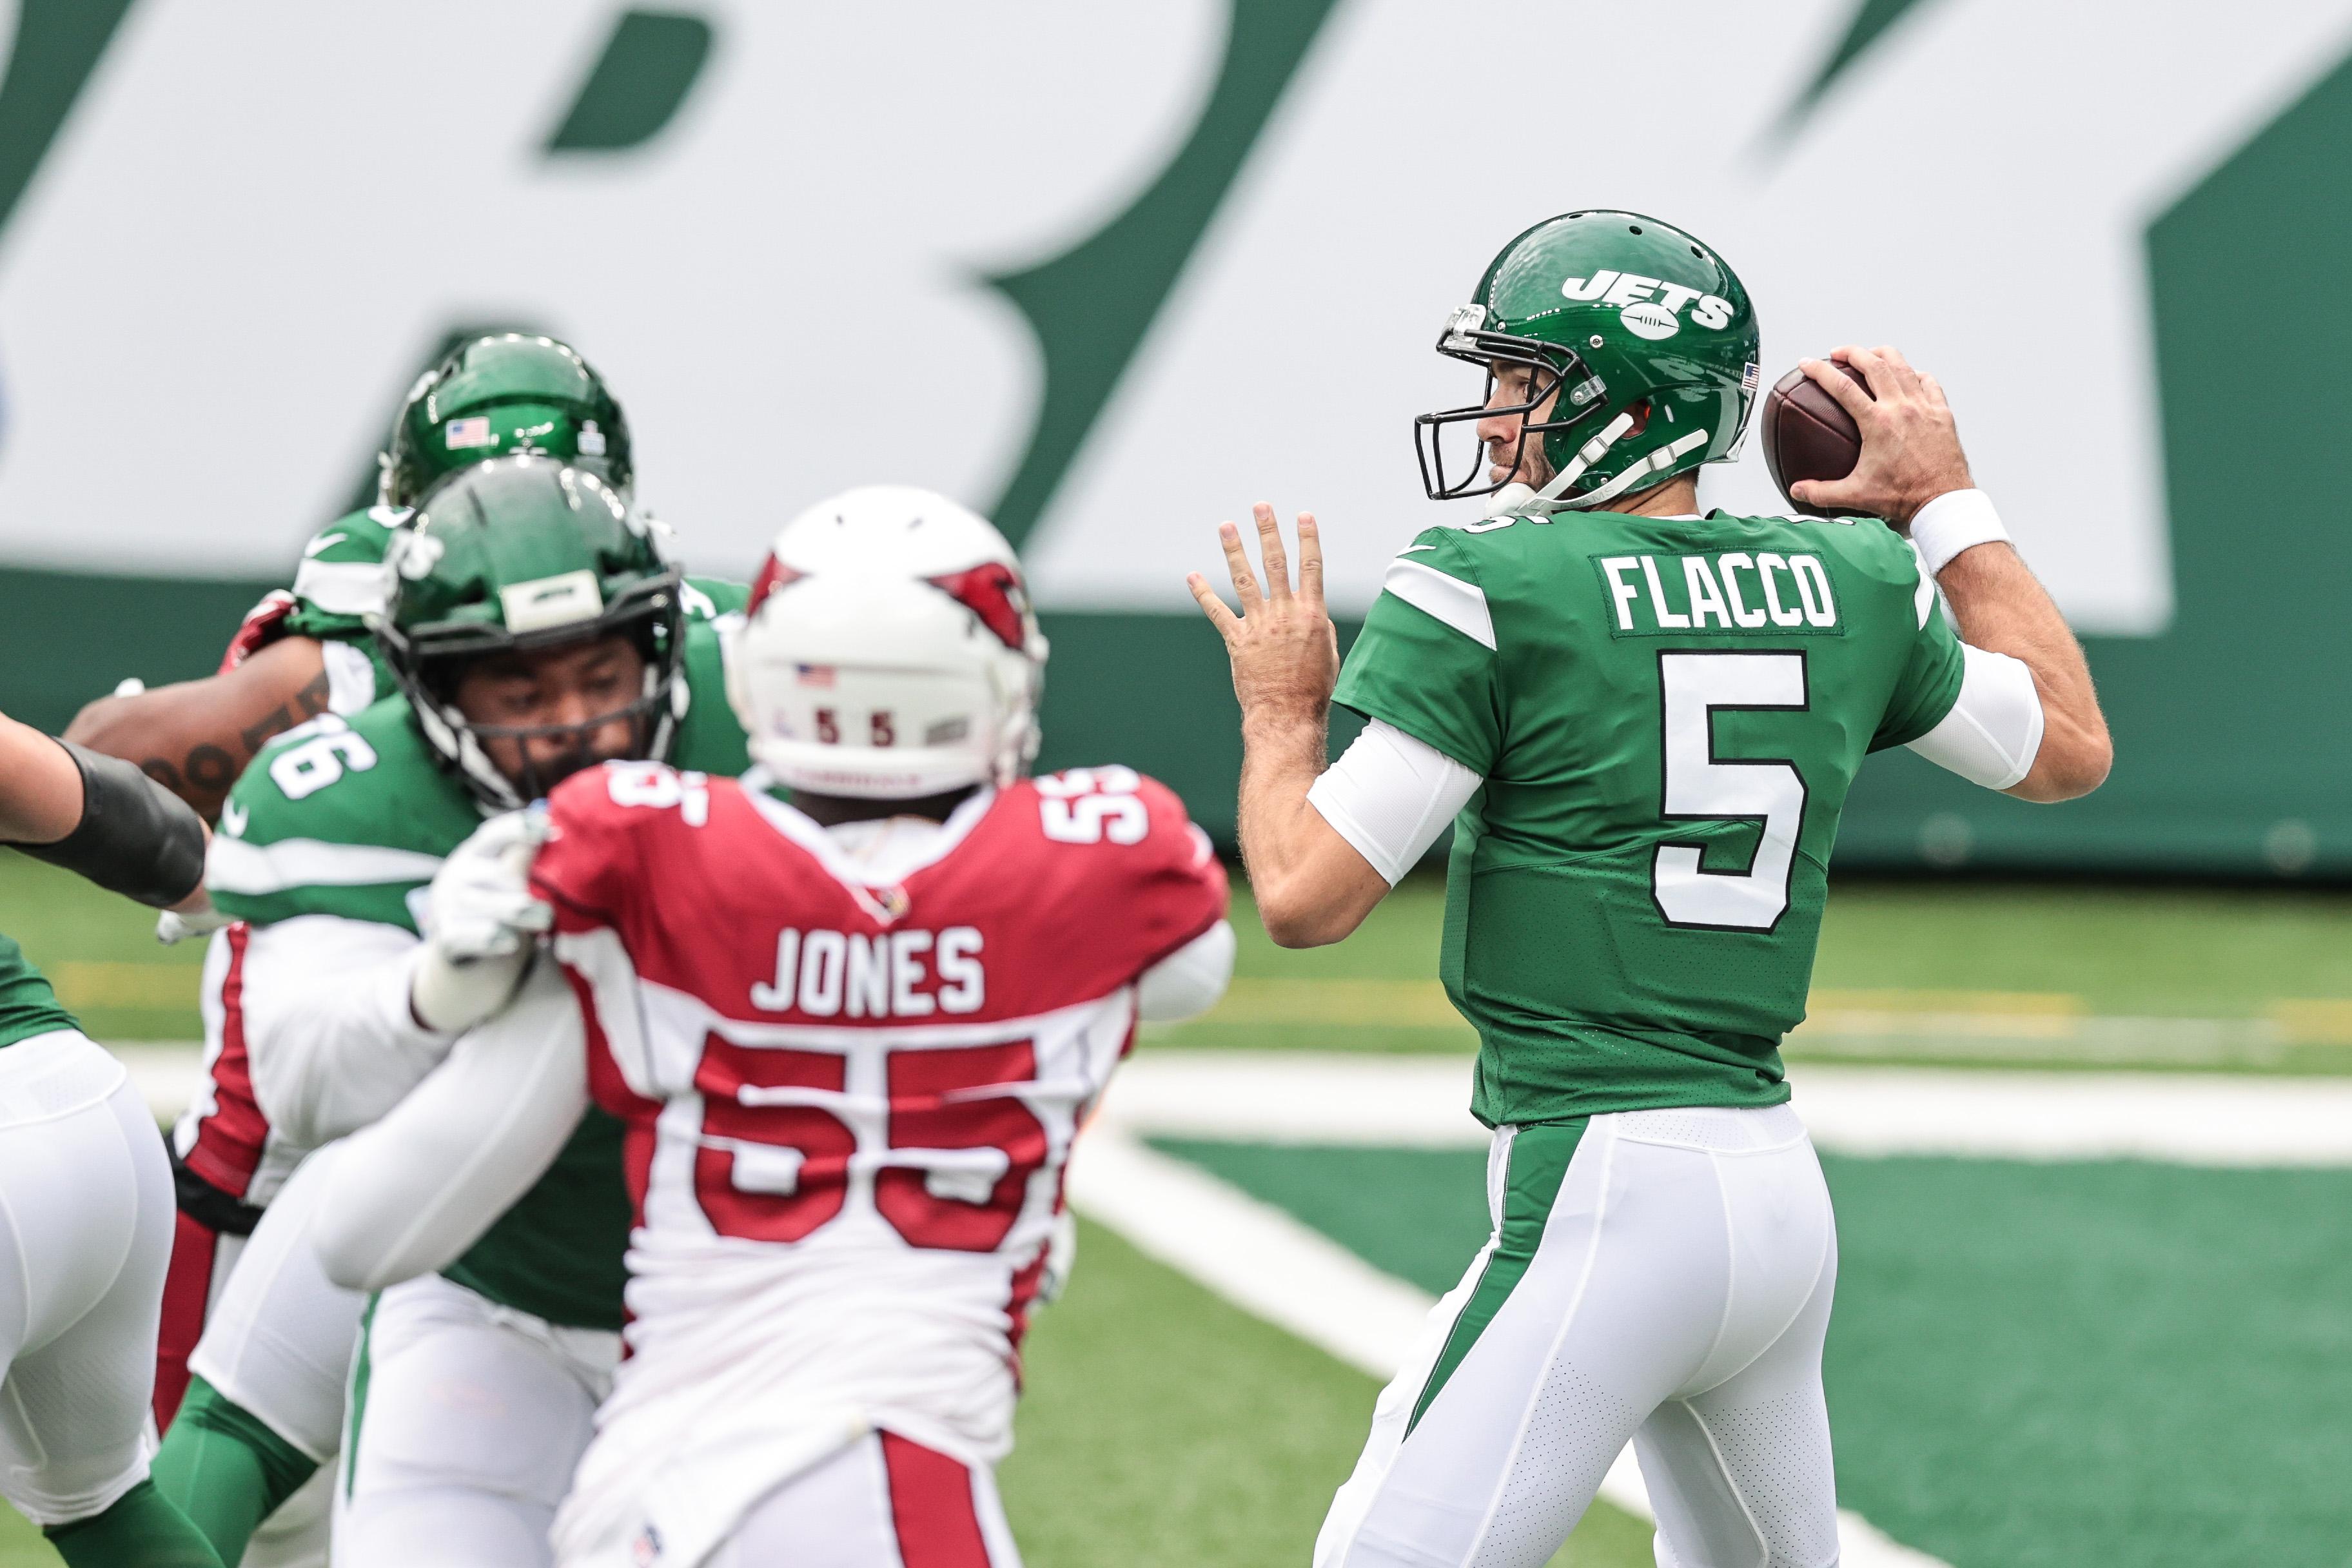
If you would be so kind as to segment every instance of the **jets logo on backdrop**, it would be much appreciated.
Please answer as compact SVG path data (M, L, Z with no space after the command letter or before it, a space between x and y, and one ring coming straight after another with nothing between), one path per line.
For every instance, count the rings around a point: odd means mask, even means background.
M1620 321L1627 330L1646 340L1662 341L1672 337L1682 328L1682 312L1696 304L1689 316L1692 324L1719 331L1728 326L1734 307L1723 298L1658 279L1604 270L1587 278L1569 277L1561 282L1561 297L1574 302L1595 302L1621 306Z

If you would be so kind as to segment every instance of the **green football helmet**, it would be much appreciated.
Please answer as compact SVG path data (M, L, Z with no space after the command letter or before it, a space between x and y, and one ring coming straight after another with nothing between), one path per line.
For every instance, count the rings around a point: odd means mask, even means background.
M1727 263L1686 232L1636 213L1591 209L1547 219L1511 240L1486 268L1471 303L1454 311L1437 342L1439 353L1485 368L1487 393L1479 404L1419 416L1414 435L1426 492L1436 500L1503 493L1493 512L1591 508L1738 453L1758 385L1759 330L1747 292ZM1504 479L1480 483L1486 453L1475 440L1476 421L1512 414L1523 416L1519 445ZM1512 481L1529 438L1538 439L1553 476L1539 491ZM1524 366L1531 373L1524 402L1489 408L1500 366ZM1458 435L1449 461L1448 430L1467 425L1473 447L1462 475Z
M425 495L413 520L394 533L386 560L386 606L372 622L380 649L433 749L486 805L507 810L541 797L565 775L606 758L588 749L593 731L625 716L635 725L629 756L663 761L684 708L682 574L664 555L654 527L600 477L535 453L477 464L446 478ZM487 655L549 648L618 633L633 639L645 661L644 689L624 709L573 725L508 726L474 723L456 706L456 689L468 664ZM577 740L555 763L536 763L523 746L523 777L509 777L481 743L487 739L532 740L566 734Z
M483 336L462 344L418 379L403 405L383 459L380 500L388 507L412 507L438 479L485 459L524 452L547 454L599 477L625 498L633 485L629 431L620 406L598 375L572 348L549 337L510 332Z

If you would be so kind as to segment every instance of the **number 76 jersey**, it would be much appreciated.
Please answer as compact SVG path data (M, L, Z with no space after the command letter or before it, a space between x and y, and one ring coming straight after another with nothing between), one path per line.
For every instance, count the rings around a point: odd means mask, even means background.
M1951 711L1961 687L1964 658L1911 547L1879 521L1734 517L1719 512L1675 519L1595 511L1499 520L1425 532L1393 563L1339 679L1335 700L1433 746L1484 778L1454 827L1442 970L1452 998L1482 1036L1474 1111L1496 1125L1640 1109L1774 1104L1788 1098L1777 1046L1803 1016L1824 897L1826 867L1848 789L1866 752L1922 737Z
M837 1418L893 1430L980 1463L1009 1448L1015 1349L1041 1277L1073 1135L1134 1037L1139 978L1222 921L1228 901L1224 871L1171 791L1122 767L1074 771L973 795L943 826L905 818L828 831L757 786L642 763L616 763L568 779L550 803L555 835L536 858L532 880L557 910L555 949L583 1005L593 1097L625 1124L625 1172L640 1215L630 1250L630 1357L604 1423L648 1401L707 1429L714 1410L763 1409L777 1422Z

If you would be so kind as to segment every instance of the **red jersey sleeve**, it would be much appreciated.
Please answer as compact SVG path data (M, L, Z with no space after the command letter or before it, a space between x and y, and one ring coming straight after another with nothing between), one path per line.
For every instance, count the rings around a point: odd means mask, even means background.
M1147 776L1140 779L1137 795L1146 804L1150 825L1137 867L1132 910L1143 931L1145 958L1138 974L1202 935L1227 915L1230 900L1229 879L1208 836L1192 821L1181 798L1169 787Z
M1226 914L1229 894L1226 875L1206 835L1192 823L1181 799L1164 784L1121 766L1074 770L1034 780L1040 833L1056 849L1063 882L1051 901L1073 935L1066 962L1095 971L1097 983L1126 984L1209 930Z

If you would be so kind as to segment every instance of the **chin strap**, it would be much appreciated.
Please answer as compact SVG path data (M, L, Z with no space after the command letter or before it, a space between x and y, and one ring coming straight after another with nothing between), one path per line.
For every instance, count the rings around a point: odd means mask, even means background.
M1596 464L1633 423L1631 411L1622 413L1580 448L1570 464L1539 490L1514 482L1498 490L1485 514L1489 517L1595 508L1636 487L1641 480L1675 467L1685 454L1703 446L1710 438L1707 429L1696 429L1654 451L1590 492L1570 497L1563 493Z

